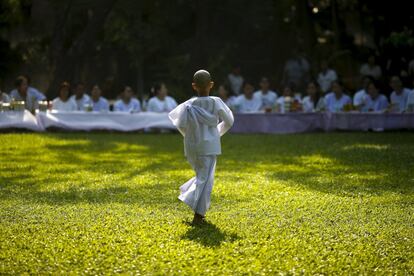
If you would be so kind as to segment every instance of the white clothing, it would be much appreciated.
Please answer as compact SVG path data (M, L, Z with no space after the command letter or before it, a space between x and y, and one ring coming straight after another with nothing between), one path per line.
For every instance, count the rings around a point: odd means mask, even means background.
M336 71L332 69L329 69L325 72L327 73L321 72L318 74L318 78L317 80L323 92L326 92L330 90L332 82L336 80L337 80L337 76Z
M410 112L414 112L414 89L413 89L408 96L407 101L406 107L406 111Z
M323 97L319 98L318 103L314 103L310 96L305 96L302 101L302 104L303 112L307 112L307 113L316 111L321 110L324 108L324 101Z
M277 98L278 97L276 92L270 90L265 93L264 94L262 90L258 90L260 91L256 91L253 95L254 98L258 98L261 102L262 105L261 108L272 108L275 106Z
M196 178L195 176L179 188L181 192L179 199L186 203L198 214L204 215L210 205L210 196L213 185L216 160L216 155L221 154L221 148L220 137L226 133L230 128L234 121L233 115L231 111L219 97L195 97L181 104L169 113L169 117L172 122L182 134L184 137L184 151L188 161L196 173Z
M235 103L235 110L239 113L247 113L258 112L262 107L262 103L261 99L258 98L253 96L251 99L246 99L245 95L241 95L236 98Z
M192 178L180 187L180 194L178 198L185 203L196 213L204 216L206 212L210 206L210 202L211 194L214 182L214 175L216 163L216 155L207 155L203 156L198 156L192 165L193 169L197 175Z
M114 107L114 111L125 112L133 113L142 111L141 110L141 108L139 100L135 98L131 98L128 104L127 104L121 99L115 102Z
M239 95L241 92L244 80L242 76L241 75L237 75L230 73L228 76L228 78L232 92L236 95Z
M177 105L176 101L171 97L170 96L166 96L164 100L161 100L157 97L153 97L148 101L147 110L147 111L154 112L162 113L165 112L169 112L174 109Z
M372 67L367 63L366 63L362 65L360 69L360 74L363 76L370 76L374 78L374 79L378 79L381 77L382 73L380 66L376 65L372 66Z
M77 106L77 110L79 111L83 111L87 109L86 106L91 104L91 99L87 94L83 94L81 98L80 99L76 99L76 95L73 95L69 98L75 102Z
M75 101L74 101L69 98L65 101L62 101L62 100L59 96L52 101L52 110L61 111L75 111L77 110L77 106Z
M393 106L393 111L403 112L406 109L409 95L411 91L409 89L405 88L403 88L401 93L399 96L394 90L391 94L390 97L391 103Z
M342 111L345 105L350 104L352 103L351 98L345 94L341 94L343 95L338 99L335 94L336 93L332 92L326 95L324 99L325 99L325 102L327 110L331 112L335 112Z
M362 90L357 91L354 96L353 99L353 105L356 106L360 106L365 105L367 101L369 96L365 89L360 89Z

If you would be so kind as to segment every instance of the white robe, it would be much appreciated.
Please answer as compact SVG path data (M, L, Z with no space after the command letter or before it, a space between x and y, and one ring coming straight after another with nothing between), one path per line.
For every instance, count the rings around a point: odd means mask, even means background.
M221 154L221 148L220 137L226 133L230 128L234 121L233 115L231 111L219 97L197 97L189 100L181 104L169 113L169 117L174 124L184 137L184 151L188 161L197 175L180 187L180 194L178 198L192 208L194 212L204 216L210 205L210 197L214 181L214 174L216 162L216 156Z

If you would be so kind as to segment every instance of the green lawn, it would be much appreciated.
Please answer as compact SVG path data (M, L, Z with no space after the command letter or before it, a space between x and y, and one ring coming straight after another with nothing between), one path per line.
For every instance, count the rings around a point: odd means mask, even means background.
M223 154L218 161L211 208L207 214L208 225L194 227L188 224L192 217L191 210L177 199L178 187L194 175L182 154L182 138L177 134L156 135L105 133L59 133L39 134L0 134L0 274L85 273L89 274L128 273L155 274L272 274L280 272L284 274L414 274L414 133L346 133L290 135L226 135L223 140Z

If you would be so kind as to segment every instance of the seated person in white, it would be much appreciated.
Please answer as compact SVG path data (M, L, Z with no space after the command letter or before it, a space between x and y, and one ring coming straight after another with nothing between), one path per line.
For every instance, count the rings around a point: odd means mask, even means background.
M25 76L20 76L16 78L15 83L15 89L11 91L9 95L12 100L21 101L25 101L25 108L29 110L33 110L37 108L38 108L38 101L42 101L46 99L45 95L34 88L29 86L29 81L27 77Z
M374 81L372 81L368 83L367 88L368 96L365 105L362 109L364 111L369 111L378 112L385 111L388 107L389 103L387 97L382 94L379 93L378 86Z
M162 113L165 112L169 112L174 109L177 105L177 103L174 98L168 96L168 90L165 84L161 83L162 84L156 84L154 88L154 94L155 96L151 98L148 102L147 109L147 111L154 112Z
M318 79L317 80L321 88L321 89L324 93L328 92L331 88L332 82L338 79L337 74L335 70L329 68L328 63L325 59L321 63L321 71L318 75Z
M224 85L220 85L218 89L217 93L220 98L229 108L233 110L234 108L236 97L231 95L230 94L229 89Z
M52 101L52 110L59 111L73 111L77 110L77 106L75 101L69 98L70 85L69 83L65 81L60 86L59 92L59 96Z
M254 86L247 82L243 84L243 94L238 96L235 101L235 110L239 113L252 113L260 111L262 104L261 100L253 96L254 90Z
M397 76L393 76L390 81L390 85L393 90L393 91L390 96L391 104L391 110L397 112L404 112L407 106L408 98L410 94L410 90L408 89L403 87L401 79Z
M262 77L260 83L259 83L261 90L259 90L254 93L254 97L259 99L262 103L262 107L261 108L266 110L273 109L276 103L277 97L278 97L276 92L269 90L270 86L270 82L269 81L266 77Z
M414 88L410 93L408 97L407 102L406 111L409 112L414 112Z
M139 99L133 98L134 93L131 87L128 86L127 85L121 95L121 99L115 102L114 107L114 111L123 112L134 113L139 112L141 111L141 107Z
M316 81L312 81L308 83L307 88L307 96L304 97L302 101L302 106L303 112L313 112L322 110L324 107L324 101L323 97L319 96L321 95L320 87Z
M84 83L80 82L78 83L77 83L75 88L74 91L74 95L71 96L70 99L76 102L77 106L77 110L82 111L86 110L87 106L91 104L91 100L89 96L87 95L85 91L85 87Z
M364 76L361 81L361 84L363 88L357 91L354 95L353 100L353 104L356 108L357 109L361 111L367 111L366 109L362 110L365 107L367 107L366 102L369 96L367 91L367 87L369 83L373 81L373 79L372 78L368 76Z
M107 100L103 97L100 95L102 94L101 90L98 85L94 85L91 92L91 99L92 111L106 112L109 111L109 104Z
M344 89L342 83L337 80L332 83L332 91L334 92L328 93L325 97L325 101L326 109L331 112L336 112L343 111L345 105L351 104L352 102L350 97L343 92Z
M10 97L5 93L0 90L0 102L7 103L11 102L10 101Z
M293 85L291 86L286 86L284 87L282 96L277 99L276 104L276 111L282 113L290 112L291 110L291 106L294 100L301 102L301 99L299 98L294 98L295 92L294 94Z
M380 66L376 64L375 57L376 56L372 55L368 57L368 62L362 65L360 69L360 72L361 76L369 76L376 80L380 79L380 78L382 75L382 71Z

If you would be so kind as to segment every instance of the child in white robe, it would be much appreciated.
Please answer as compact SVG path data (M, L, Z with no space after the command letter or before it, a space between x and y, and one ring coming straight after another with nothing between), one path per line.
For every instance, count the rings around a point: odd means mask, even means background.
M205 213L210 208L210 196L212 191L216 161L216 156L221 154L221 148L220 137L228 131L234 122L233 113L219 97L208 96L214 84L211 80L210 74L204 70L199 70L194 74L192 86L194 90L198 92L198 97L194 97L181 104L169 113L169 117L174 124L184 137L184 148L185 156L197 175L180 187L180 194L178 198L192 208L194 212L193 224L204 222Z

